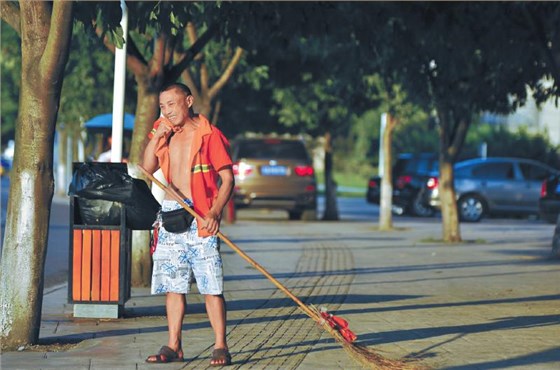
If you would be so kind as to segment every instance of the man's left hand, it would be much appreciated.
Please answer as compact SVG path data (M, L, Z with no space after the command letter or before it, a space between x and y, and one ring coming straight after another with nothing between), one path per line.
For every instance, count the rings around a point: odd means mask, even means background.
M215 235L218 233L220 224L220 217L215 212L211 211L206 215L202 223L202 229L206 229L210 234Z

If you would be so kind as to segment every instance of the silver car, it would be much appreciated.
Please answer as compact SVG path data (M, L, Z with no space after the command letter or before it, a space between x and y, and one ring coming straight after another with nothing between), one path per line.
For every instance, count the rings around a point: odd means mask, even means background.
M468 160L457 163L454 168L455 179L454 184L457 200L459 215L462 221L477 222L484 216L493 213L516 214L538 214L538 202L543 180L558 171L551 167L537 161L527 159L494 157L495 158L481 158ZM427 180L424 202L437 209L441 207L439 196L439 182L436 174Z

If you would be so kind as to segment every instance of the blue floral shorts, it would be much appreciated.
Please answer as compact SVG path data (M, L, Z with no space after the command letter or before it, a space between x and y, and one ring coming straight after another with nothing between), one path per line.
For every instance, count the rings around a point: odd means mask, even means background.
M153 256L153 265L151 294L161 294L169 292L187 294L190 290L193 277L196 281L197 287L201 294L218 295L223 294L223 267L220 252L219 240L217 236L202 237L198 236L197 222L196 218L188 231L180 234L167 232L163 226L159 226L157 246ZM162 211L171 211L181 207L178 202L170 200L163 200Z

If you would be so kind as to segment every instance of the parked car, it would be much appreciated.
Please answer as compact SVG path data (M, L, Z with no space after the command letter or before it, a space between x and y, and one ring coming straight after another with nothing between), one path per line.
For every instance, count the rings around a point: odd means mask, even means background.
M234 140L232 144L233 170L235 178L234 198L235 206L239 208L249 207L254 208L283 209L287 211L290 220L303 219L316 219L317 189L314 170L311 158L302 140L271 138L247 138Z
M393 211L398 214L407 213L417 216L424 217L428 217L434 215L434 209L423 202L423 191L425 191L424 185L432 172L438 168L438 156L434 153L424 153L418 154L404 153L398 155L395 164L392 169L393 195L392 199L393 205ZM367 202L376 204L380 204L380 198L381 178L377 176L369 178L366 196Z
M496 157L492 158L480 158L468 160L457 163L454 167L454 184L460 220L470 222L477 222L486 215L494 213L513 214L538 214L538 203L541 191L542 181L558 171L551 167L534 160L515 158ZM439 180L436 173L425 183L424 203L440 210L441 205L439 197Z
M539 213L542 219L552 224L556 223L558 219L558 215L560 214L560 175L553 175L542 181L541 192L539 202Z

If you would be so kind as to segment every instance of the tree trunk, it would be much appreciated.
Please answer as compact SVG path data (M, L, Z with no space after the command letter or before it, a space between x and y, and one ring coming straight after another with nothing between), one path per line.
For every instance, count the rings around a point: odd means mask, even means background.
M216 126L218 125L220 113L221 113L222 101L220 100L218 100L215 105L212 115L212 120L211 122Z
M19 5L21 31L22 71L18 119L15 135L14 165L10 177L10 188L0 273L0 341L2 349L15 349L20 346L37 343L39 336L43 291L44 265L47 248L51 202L54 191L53 166L54 135L64 71L68 56L71 33L73 2L54 2L52 6L44 2L24 2Z
M382 139L383 161L383 166L384 172L381 179L380 208L379 229L387 231L393 229L392 218L392 195L393 191L392 184L392 135L397 121L389 114L387 114L387 120Z
M201 100L200 98L199 100L194 102L193 109L196 113L199 113L205 116L205 117L210 118L210 116L212 109L211 104L212 106L212 102L211 100L208 96L200 95Z
M446 159L440 153L439 162L439 194L441 205L443 240L446 242L460 242L461 240L459 219L458 218L457 205L454 187L453 185L454 181L453 164Z
M454 171L453 167L467 132L469 124L467 120L461 120L454 122L454 117L453 113L445 110L438 110L440 143L439 166L439 195L441 203L442 223L443 241L451 243L461 242L460 226L457 208L456 195L454 188Z
M325 211L322 220L331 221L339 220L339 214L337 204L337 185L333 178L332 139L331 135L328 131L325 135L325 170L324 174L325 178Z
M137 167L136 165L142 163L143 153L148 141L148 134L152 128L153 122L158 118L159 96L159 92L160 86L155 86L155 82L149 79L149 77L141 78L137 77L138 86L137 101L137 109L135 115L135 123L129 160L128 171L132 177L144 179L150 185L149 181ZM151 283L151 278L152 260L149 252L150 232L146 230L134 230L132 236L131 273L131 285L135 287L148 287Z

